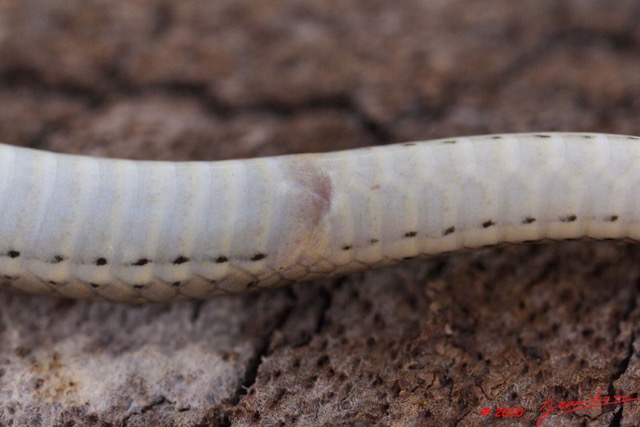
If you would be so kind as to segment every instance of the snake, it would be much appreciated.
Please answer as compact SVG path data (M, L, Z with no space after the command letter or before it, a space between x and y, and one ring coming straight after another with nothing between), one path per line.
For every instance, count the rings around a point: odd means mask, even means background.
M269 288L289 283L341 276L400 263L407 260L502 244L572 239L609 239L640 240L640 138L634 136L553 132L528 134L497 134L385 145L333 152L218 161L139 161L64 154L0 144L0 285L17 290L73 298L134 302L167 301L215 296Z

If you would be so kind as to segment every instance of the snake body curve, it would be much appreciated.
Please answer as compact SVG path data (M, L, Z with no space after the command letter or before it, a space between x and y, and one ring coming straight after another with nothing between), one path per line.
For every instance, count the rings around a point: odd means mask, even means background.
M548 133L489 135L400 144L335 152L213 162L160 162L105 159L59 154L0 144L0 283L24 291L82 298L98 297L123 301L154 301L207 297L383 267L406 259L504 243L577 238L640 240L640 138L599 134Z

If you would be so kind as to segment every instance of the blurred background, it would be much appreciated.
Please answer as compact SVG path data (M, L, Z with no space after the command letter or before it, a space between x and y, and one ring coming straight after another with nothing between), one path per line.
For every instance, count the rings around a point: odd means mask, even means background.
M238 1L135 1L120 3L105 1L4 1L0 2L0 139L10 143L111 155L165 157L179 145L179 158L208 158L323 150L475 133L540 130L602 131L638 134L634 109L639 107L638 4L632 1L490 1L342 1L338 2L270 0Z
M636 1L572 0L399 0L395 1L361 0L222 0L214 1L0 0L0 142L64 152L138 159L209 160L342 149L413 140L501 132L554 131L604 132L640 135L640 3ZM497 249L474 254L462 254L345 279L205 302L143 307L57 300L3 293L0 304L0 420L4 423L55 425L493 425L500 420L482 414L483 408L524 407L525 416L504 422L532 425L546 399L564 400L624 394L637 397L640 374L638 359L638 250L631 245L566 243L547 247ZM634 402L569 414L553 413L548 425L640 425L640 411Z

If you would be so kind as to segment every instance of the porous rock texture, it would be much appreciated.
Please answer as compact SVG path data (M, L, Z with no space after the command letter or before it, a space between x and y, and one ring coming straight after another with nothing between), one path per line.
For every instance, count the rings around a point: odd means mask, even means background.
M100 302L82 302L2 292L0 300L0 425L62 426L435 425L446 426L533 425L547 406L594 397L627 396L628 402L569 412L551 410L543 426L640 426L640 340L640 246L611 242L569 242L542 246L517 246L444 256L389 269L259 293L195 302L138 306ZM468 0L427 1L221 0L213 1L1 0L0 5L0 140L8 143L72 153L144 159L209 160L340 149L438 137L513 131L596 131L640 135L640 8L636 1Z

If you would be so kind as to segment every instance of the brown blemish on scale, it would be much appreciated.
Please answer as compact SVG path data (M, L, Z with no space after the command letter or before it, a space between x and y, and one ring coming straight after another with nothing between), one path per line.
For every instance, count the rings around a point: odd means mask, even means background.
M284 159L281 166L284 170L284 176L281 185L280 205L278 209L280 216L276 222L289 225L283 226L278 235L270 234L270 241L267 247L269 254L266 262L273 267L287 266L297 262L302 257L312 257L323 249L322 244L326 243L322 238L324 231L327 217L331 211L334 193L332 180L327 171L322 168L314 155L298 155Z
M331 180L328 174L324 171L316 166L314 161L298 160L293 164L291 177L295 183L299 185L301 190L306 190L301 192L302 199L299 202L299 208L309 215L306 217L311 218L313 224L317 224L326 213L330 210L333 190ZM302 156L304 158L311 156Z

